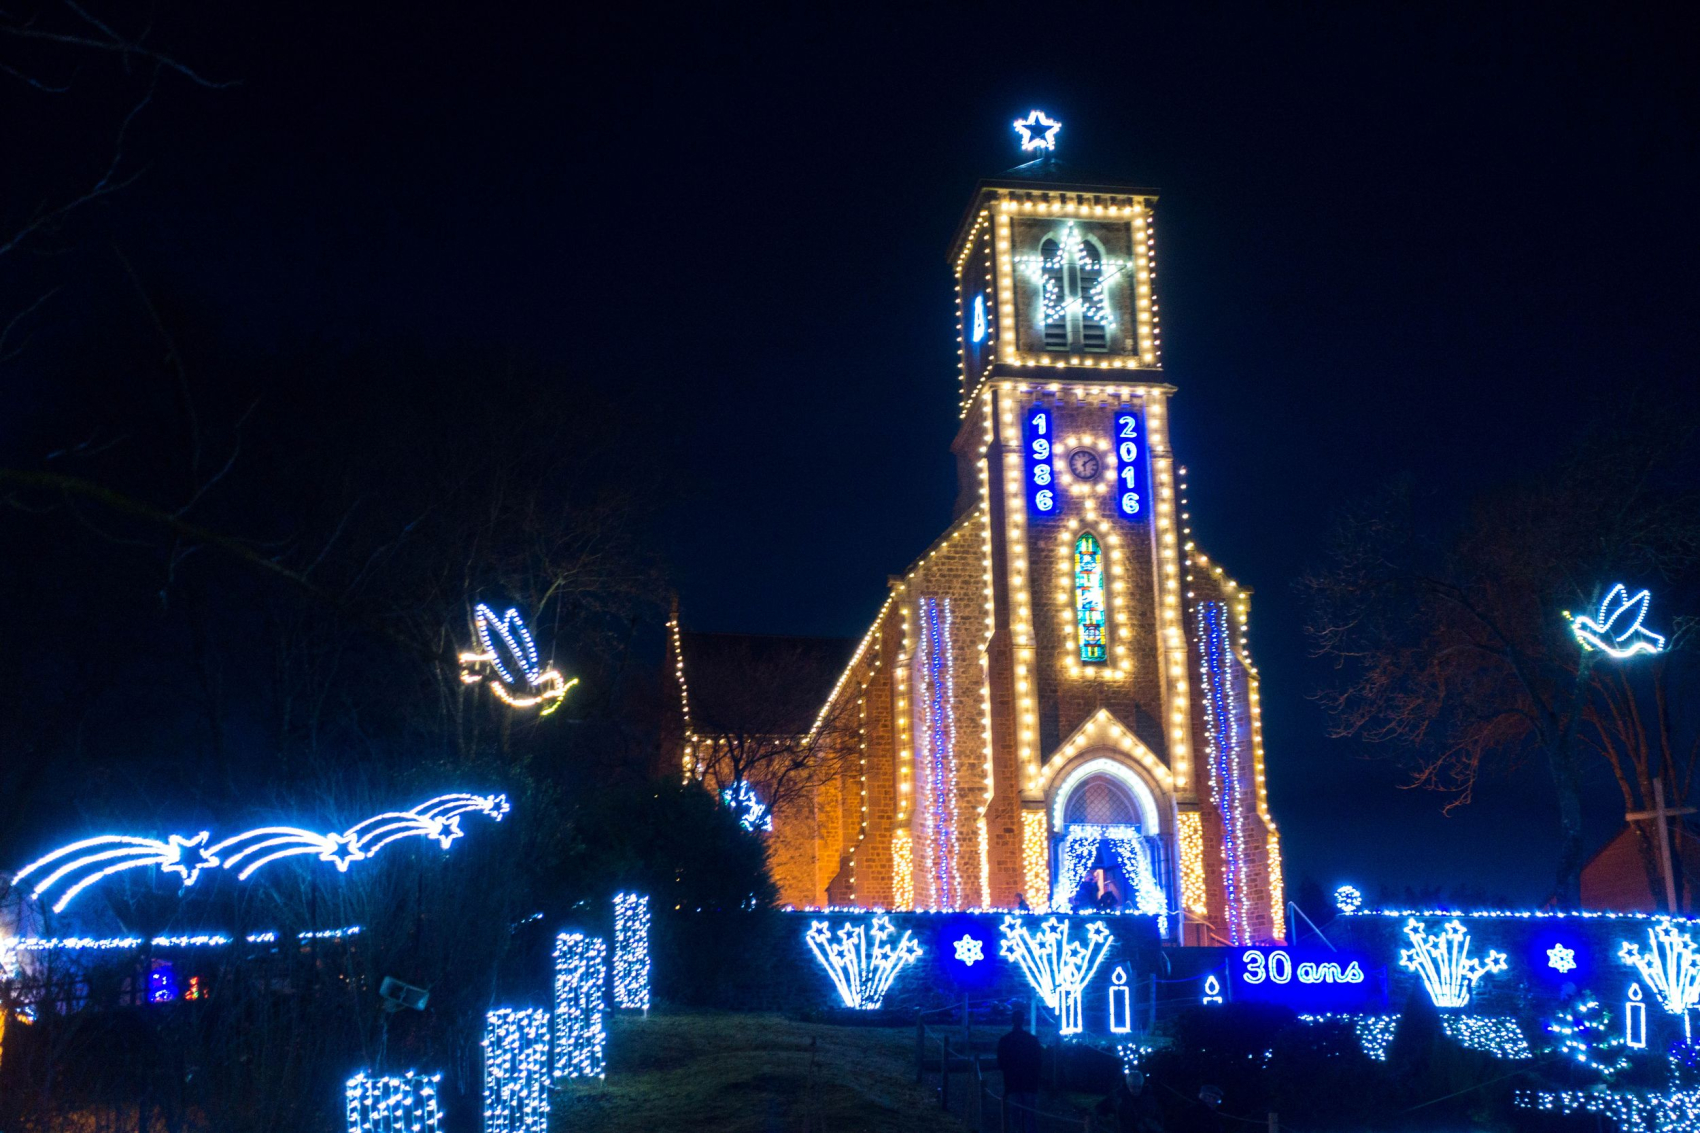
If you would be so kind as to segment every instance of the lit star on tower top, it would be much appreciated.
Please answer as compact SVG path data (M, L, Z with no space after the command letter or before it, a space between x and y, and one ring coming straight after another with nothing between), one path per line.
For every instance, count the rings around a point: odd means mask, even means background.
M1041 111L1035 109L1024 119L1017 119L1013 124L1014 129L1019 133L1023 152L1037 149L1054 150L1056 136L1061 127L1060 121L1052 120Z
M1556 944L1551 948L1547 950L1548 966L1562 973L1568 973L1577 967L1574 950L1568 948L1560 944Z
M955 959L970 967L976 962L984 959L982 942L966 933L962 938L954 942Z

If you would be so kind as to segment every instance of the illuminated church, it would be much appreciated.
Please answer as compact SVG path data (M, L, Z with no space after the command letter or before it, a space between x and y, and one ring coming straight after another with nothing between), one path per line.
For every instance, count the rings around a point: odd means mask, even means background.
M1047 154L978 185L951 246L960 360L960 425L952 443L960 484L952 523L891 582L883 607L859 642L687 633L673 620L668 675L677 682L677 719L669 743L685 769L770 832L770 860L782 900L793 905L935 910L981 908L1108 909L1159 914L1171 942L1243 944L1285 937L1279 834L1267 808L1257 675L1245 646L1249 595L1189 540L1184 479L1168 440L1172 395L1162 368L1153 191L1076 173ZM1055 129L1029 143L1043 152Z

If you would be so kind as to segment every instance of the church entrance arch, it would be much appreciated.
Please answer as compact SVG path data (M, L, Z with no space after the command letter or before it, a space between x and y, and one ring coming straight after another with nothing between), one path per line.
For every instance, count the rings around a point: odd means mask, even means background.
M1116 751L1105 750L1083 754L1059 778L1050 798L1052 841L1052 908L1065 912L1126 911L1162 916L1168 903L1158 878L1162 876L1164 811L1150 783Z

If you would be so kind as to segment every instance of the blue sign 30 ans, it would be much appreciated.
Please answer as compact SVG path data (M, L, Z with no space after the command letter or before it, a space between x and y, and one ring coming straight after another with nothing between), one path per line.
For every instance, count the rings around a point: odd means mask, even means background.
M1384 997L1383 980L1362 955L1352 953L1279 947L1241 948L1230 953L1229 968L1233 998L1282 1003L1305 1011L1328 1011L1378 1004Z

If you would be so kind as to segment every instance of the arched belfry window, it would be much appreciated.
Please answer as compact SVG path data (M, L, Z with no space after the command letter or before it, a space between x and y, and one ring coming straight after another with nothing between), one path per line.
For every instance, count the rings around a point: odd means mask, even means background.
M1069 342L1068 325L1068 294L1065 259L1062 246L1054 239L1046 238L1040 247L1040 271L1042 279L1042 292L1045 350L1067 351Z
M1109 347L1109 330L1113 321L1106 293L1106 282L1117 273L1107 265L1103 251L1094 240L1082 236L1072 222L1059 233L1045 237L1040 244L1038 259L1022 258L1040 285L1044 348L1048 351L1106 352Z
M1107 333L1108 313L1105 303L1103 261L1102 253L1091 241L1079 240L1077 246L1077 285L1083 350L1090 352L1107 351L1108 341Z
M1080 660L1084 663L1104 663L1107 657L1104 568L1102 545L1091 531L1080 533L1074 545L1075 601Z

